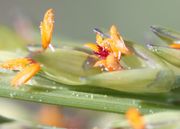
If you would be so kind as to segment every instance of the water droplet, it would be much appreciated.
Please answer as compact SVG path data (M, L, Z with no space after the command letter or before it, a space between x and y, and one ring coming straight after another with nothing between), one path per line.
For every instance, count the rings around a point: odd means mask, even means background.
M109 71L109 69L108 68L104 68L104 71Z
M57 87L55 86L50 87L53 89L57 89Z
M60 90L64 89L62 88L64 87L59 87Z
M10 93L10 97L13 98L14 97L12 93Z
M153 110L149 110L149 113L153 114L154 113Z
M76 94L77 97L80 95Z
M85 81L85 77L80 77L79 80L81 81Z
M91 94L90 97L92 100L94 98L93 94Z
M90 69L92 66L96 61L94 58L90 57L88 57L86 61L85 61L83 65L83 69L86 70Z
M135 105L136 103L135 99L134 101L133 99L132 104Z
M102 96L105 98L107 98L107 95Z
M33 99L35 97L31 96L30 95L30 99Z
M103 109L107 109L106 105L105 107L104 105Z
M23 87L20 89L23 91L25 91L25 88Z
M98 129L100 128L96 126L91 129Z
M75 94L75 92L72 92L73 97Z
M101 71L104 71L104 68L101 68Z
M90 96L87 94L84 96L88 98Z
M17 93L14 92L10 93L10 97L13 98L16 94Z

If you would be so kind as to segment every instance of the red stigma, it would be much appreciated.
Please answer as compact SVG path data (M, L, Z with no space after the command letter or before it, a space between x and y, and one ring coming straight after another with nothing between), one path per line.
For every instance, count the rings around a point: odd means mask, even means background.
M105 59L109 54L109 51L106 49L98 45L97 44L98 48L98 52L93 52L101 58L101 59Z

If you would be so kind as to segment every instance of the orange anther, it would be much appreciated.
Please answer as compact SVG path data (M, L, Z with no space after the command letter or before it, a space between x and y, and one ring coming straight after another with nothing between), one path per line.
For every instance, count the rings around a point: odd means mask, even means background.
M25 83L29 80L38 72L39 72L40 68L40 65L37 63L33 64L30 64L30 65L26 67L20 72L12 79L11 84L16 87Z
M11 70L16 70L21 71L12 79L11 84L16 87L24 83L25 83L33 77L40 69L40 64L33 60L34 59L28 58L20 58L16 59L13 59L5 62L1 64L0 63L0 68Z
M133 129L145 129L145 122L139 111L135 108L131 108L127 111L126 116L126 117L128 120Z
M0 68L2 68L10 70L22 70L23 69L33 61L29 58L17 58L19 59L15 59L9 60L1 64L0 63Z
M171 48L180 49L180 44L179 44L174 43L170 45Z
M116 27L117 26L112 25L110 29L110 32L111 38L115 41L111 43L111 49L112 47L113 51L117 51L118 49L118 54L120 52L124 54L131 54L131 53L127 47L126 46L122 37L118 31Z
M91 49L95 52L99 52L99 48L98 45L91 43L86 43L84 46Z
M123 69L122 68L118 59L112 54L108 55L106 59L98 61L95 63L94 67L100 67L98 66L102 67L102 66L106 69L104 70L111 71L115 71Z
M118 59L118 58L115 57L114 54L111 54L107 56L106 61L106 67L108 71L115 71L123 69L122 68Z
M49 45L51 41L52 37L52 35L54 27L54 14L53 9L48 9L50 10L47 10L44 16L44 18L40 25L41 35L42 45L43 49L46 49Z

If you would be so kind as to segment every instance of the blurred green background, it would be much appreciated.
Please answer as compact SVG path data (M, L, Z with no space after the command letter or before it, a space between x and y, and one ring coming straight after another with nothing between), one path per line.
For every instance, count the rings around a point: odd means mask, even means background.
M164 0L127 0L0 0L0 24L12 25L14 20L17 15L21 15L24 16L33 22L34 27L38 27L41 20L46 9L51 8L55 10L56 19L56 23L55 34L61 37L67 37L68 39L81 41L83 43L87 41L94 41L94 35L91 30L95 27L107 29L113 24L117 25L120 29L123 36L128 39L142 43L149 40L149 39L153 38L149 30L149 26L155 24L162 25L180 30L180 16L176 15L180 12L179 4L180 6L180 0L170 0L172 1Z

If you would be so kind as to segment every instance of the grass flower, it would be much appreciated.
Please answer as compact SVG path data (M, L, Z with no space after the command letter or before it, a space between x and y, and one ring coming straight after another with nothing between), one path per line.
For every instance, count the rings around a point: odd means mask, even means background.
M102 31L96 30L96 44L92 43L89 43L85 44L85 46L93 50L94 54L98 56L101 59L95 63L94 67L99 67L97 66L103 67L108 71L112 71L121 70L122 68L119 61L121 58L122 54L128 55L131 54L131 53L127 47L126 46L123 39L117 29L113 24L110 29L110 36L104 36L102 35L106 35L101 32Z
M11 84L16 87L25 83L29 81L36 73L40 71L41 68L39 63L32 59L28 57L24 57L26 58L21 58L9 60L1 64L0 63L0 68L11 70L16 70L21 71L11 80ZM44 18L40 25L41 33L42 43L42 47L44 50L48 47L50 43L52 38L52 34L54 26L54 14L52 9L48 9L50 10L47 10L44 16Z

